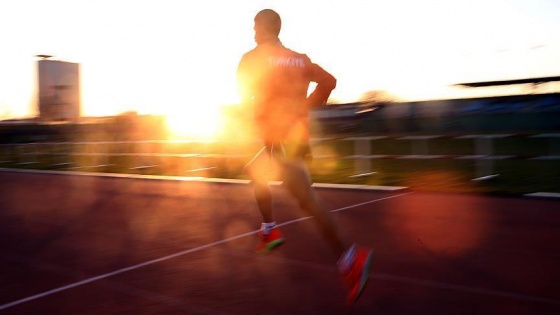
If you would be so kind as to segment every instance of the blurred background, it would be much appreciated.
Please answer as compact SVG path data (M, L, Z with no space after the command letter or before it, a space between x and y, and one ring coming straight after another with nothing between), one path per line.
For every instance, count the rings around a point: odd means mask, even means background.
M25 0L0 3L0 23L3 46L0 61L0 167L89 171L201 177L245 178L240 169L260 144L255 141L248 115L238 104L235 75L240 56L254 47L252 18L262 8L274 8L284 18L280 38L287 47L304 53L336 76L339 83L327 105L311 112L314 160L311 167L315 181L376 185L400 185L423 189L469 192L527 193L537 191L560 191L560 81L560 26L557 17L560 3L550 0L444 1L337 1L229 1L221 0L199 1L41 1Z

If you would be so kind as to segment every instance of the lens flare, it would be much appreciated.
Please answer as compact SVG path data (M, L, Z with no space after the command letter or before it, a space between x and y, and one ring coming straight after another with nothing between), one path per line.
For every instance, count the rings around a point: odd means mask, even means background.
M183 108L165 113L168 132L170 138L212 138L217 137L222 133L223 119L219 106L204 106L206 107L188 108Z

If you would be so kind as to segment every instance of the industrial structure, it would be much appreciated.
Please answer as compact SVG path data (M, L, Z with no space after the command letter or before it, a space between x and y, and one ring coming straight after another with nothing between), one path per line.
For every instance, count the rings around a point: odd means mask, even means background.
M51 55L37 55L41 59L37 61L38 71L38 103L39 119L42 121L77 121L81 114L81 99L80 76L80 64L49 59Z

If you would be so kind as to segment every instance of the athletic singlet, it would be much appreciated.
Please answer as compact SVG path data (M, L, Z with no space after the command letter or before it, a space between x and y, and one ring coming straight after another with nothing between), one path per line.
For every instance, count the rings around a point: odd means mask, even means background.
M309 102L325 103L337 81L327 72L312 62L306 55L298 53L284 47L279 41L261 44L244 55L239 64L238 71L238 79L241 96L244 102L250 102L253 106L254 114L257 125L265 142L282 141L306 142L309 137L309 126L308 111L310 106L315 106ZM317 82L316 93L318 97L308 99L307 95L310 82Z

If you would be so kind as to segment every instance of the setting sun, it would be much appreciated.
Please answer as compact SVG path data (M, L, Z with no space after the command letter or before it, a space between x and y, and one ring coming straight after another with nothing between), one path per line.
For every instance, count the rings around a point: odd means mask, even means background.
M176 110L168 110L162 114L165 116L169 137L173 139L178 138L214 138L220 135L223 131L223 117L220 108L217 106L203 106L195 108L189 107L180 108L176 108Z

